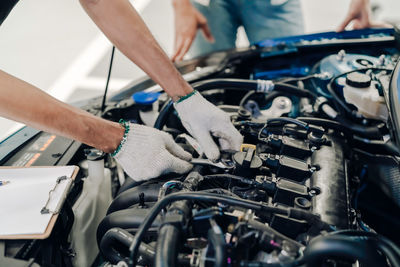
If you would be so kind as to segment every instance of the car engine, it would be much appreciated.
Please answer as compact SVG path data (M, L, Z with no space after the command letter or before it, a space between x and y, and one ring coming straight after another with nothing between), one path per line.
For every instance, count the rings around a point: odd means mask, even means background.
M400 266L400 211L400 179L398 138L393 113L398 109L391 104L391 95L397 88L399 67L397 57L396 39L378 34L347 42L334 39L309 41L305 40L271 46L260 44L245 50L216 53L203 58L184 62L178 66L191 85L207 99L229 114L232 122L245 139L239 151L221 151L221 158L215 162L208 160L196 140L187 133L174 110L172 101L151 81L145 80L111 97L102 116L115 121L120 119L153 126L172 135L177 143L193 155L193 169L185 175L169 174L144 182L136 182L125 175L112 158L95 149L80 147L69 162L79 164L82 174L81 187L70 197L71 209L75 216L75 223L64 223L65 243L60 245L69 253L72 266L236 266L251 267L274 266ZM7 255L21 259L34 258L37 263L44 263L41 244L10 242ZM97 99L83 107L94 113L98 112ZM65 262L52 259L53 266L68 266Z

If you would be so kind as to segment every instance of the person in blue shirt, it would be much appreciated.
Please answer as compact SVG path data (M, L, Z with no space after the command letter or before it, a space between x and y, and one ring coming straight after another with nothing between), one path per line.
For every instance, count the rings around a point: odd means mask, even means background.
M189 51L191 58L211 52L234 48L236 43L237 31L239 26L243 26L250 43L254 43L268 38L272 38L304 34L303 18L301 10L300 0L172 0L175 16L175 36L174 53L172 57L172 61L177 61L182 60L185 54ZM347 16L337 29L339 31L343 31L350 22L353 22L353 28L357 29L373 27L386 27L389 25L371 20L369 0L352 0L350 6Z

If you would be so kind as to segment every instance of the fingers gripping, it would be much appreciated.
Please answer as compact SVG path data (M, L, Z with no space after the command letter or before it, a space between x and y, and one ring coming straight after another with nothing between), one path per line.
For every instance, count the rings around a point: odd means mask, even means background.
M173 140L172 136L171 136L167 134L163 137L165 143L166 149L173 155L183 160L189 161L190 159L191 161L192 156L187 152Z
M218 147L212 138L211 134L209 131L202 129L197 129L199 130L193 132L194 136L193 136L199 143L201 147L209 160L217 160L220 156L220 152Z
M162 157L164 157L166 161L166 165L164 169L164 173L173 172L181 174L188 172L192 169L193 165L188 162L177 157L167 152L166 152L164 156Z
M219 142L222 150L233 150L237 151L241 148L240 147L243 142L243 138L233 125L229 123L228 123L218 128L213 131L213 135L219 138Z

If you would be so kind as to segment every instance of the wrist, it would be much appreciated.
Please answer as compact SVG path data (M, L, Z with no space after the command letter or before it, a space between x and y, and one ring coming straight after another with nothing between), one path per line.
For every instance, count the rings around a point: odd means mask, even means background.
M74 113L75 117L74 124L69 125L69 129L74 129L73 133L65 136L81 141L81 142L98 149L106 153L111 153L117 148L121 141L123 137L125 129L120 124L97 117L77 109L77 112Z
M181 98L185 97L190 94L191 94L195 91L191 86L187 84L187 86L182 87L182 90L172 95L171 96L172 101L175 102L179 101Z
M191 4L189 0L172 0L172 5L174 9L178 9L182 7L186 7L191 6Z
M121 143L122 139L123 140L125 129L124 127L117 123L113 123L113 125L109 128L108 137L109 135L108 141L107 141L102 145L100 149L106 153L112 153L117 150L117 149Z
M178 97L180 98L175 101L172 101L176 104L178 104L193 96L197 93L199 92L196 90L194 90L188 94L184 96Z
M123 139L125 128L118 123L109 121L106 121L106 124L98 125L94 126L96 127L94 131L91 131L89 138L90 142L85 142L85 143L94 147L101 150L106 153L111 153L115 151L118 147Z
M109 151L106 151L104 152L111 153L112 156L116 156L121 150L127 140L127 137L131 127L131 124L130 124L122 119L120 119L118 126L119 129L115 136L113 145ZM121 135L122 133L122 137Z

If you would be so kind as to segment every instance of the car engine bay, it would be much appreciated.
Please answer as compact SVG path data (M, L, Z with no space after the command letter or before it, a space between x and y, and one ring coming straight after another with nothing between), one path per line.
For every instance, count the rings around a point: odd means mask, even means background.
M0 241L0 263L11 263L3 266L73 266L226 266L400 266L400 204L399 133L396 120L397 106L391 102L399 85L398 40L393 34L375 32L364 38L365 31L356 32L357 38L345 39L336 38L295 41L270 45L263 43L245 50L218 52L202 58L184 62L177 66L192 86L208 100L229 114L232 122L245 139L239 151L221 151L221 159L216 162L206 159L200 146L183 128L170 100L150 79L143 80L111 97L103 113L99 111L99 98L85 104L82 108L113 121L121 119L154 127L172 135L177 143L193 155L193 169L185 175L169 174L144 182L136 182L127 176L109 155L64 138L55 138L54 149L34 164L74 164L80 166L80 173L53 234L48 240L14 240ZM12 156L3 157L2 166L25 166L27 155L53 135L32 132Z

